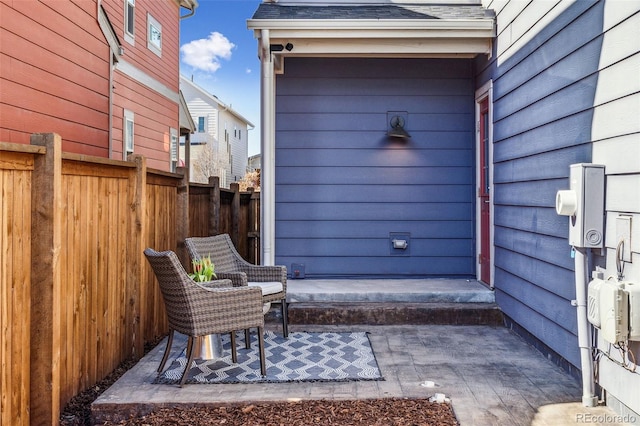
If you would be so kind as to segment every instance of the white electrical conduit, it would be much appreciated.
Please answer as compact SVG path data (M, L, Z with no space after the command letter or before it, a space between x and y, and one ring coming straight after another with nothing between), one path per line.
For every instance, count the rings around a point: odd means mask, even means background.
M598 403L598 399L595 395L595 387L593 371L593 363L591 343L591 329L588 322L587 315L587 301L586 260L584 248L575 248L575 274L576 296L577 315L578 337L581 359L581 367L583 391L582 402L585 407L595 407Z

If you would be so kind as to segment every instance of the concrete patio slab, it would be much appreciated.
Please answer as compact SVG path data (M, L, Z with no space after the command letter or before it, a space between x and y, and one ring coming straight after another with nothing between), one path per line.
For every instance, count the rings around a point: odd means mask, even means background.
M385 381L187 385L181 389L176 385L152 384L165 346L166 339L143 358L139 363L99 397L92 406L95 423L120 420L144 414L161 407L219 406L227 404L320 399L427 398L441 392L449 398L461 426L518 425L566 425L587 423L622 426L622 418L606 406L587 408L581 405L581 386L579 381L554 364L512 331L494 322L476 325L386 323L382 325L363 325L361 321L347 322L354 319L370 318L361 314L345 315L341 321L332 325L290 321L290 331L367 331ZM394 305L431 304L453 310L462 305L487 305L491 310L495 304L492 290L474 280L288 280L288 298L291 318L296 305L329 309L331 305ZM267 328L281 334L280 319L268 317ZM186 337L177 335L176 342L181 338L182 346L175 343L171 358L176 357L186 341ZM434 382L434 387L425 387L426 382Z
M94 422L117 421L132 416L145 414L154 408L170 406L219 405L242 402L246 403L316 399L425 398L441 392L450 399L456 415L461 425L544 425L579 424L583 418L620 419L607 407L587 408L578 403L581 398L581 387L577 381L547 359L511 331L503 327L477 326L306 326L291 325L291 331L369 331L370 338L384 381L191 385L180 388L175 385L152 384L164 347L164 342L154 349L131 370L95 401L93 407ZM425 382L433 382L435 387L424 387ZM277 332L277 324L268 324ZM611 422L602 424L623 424Z

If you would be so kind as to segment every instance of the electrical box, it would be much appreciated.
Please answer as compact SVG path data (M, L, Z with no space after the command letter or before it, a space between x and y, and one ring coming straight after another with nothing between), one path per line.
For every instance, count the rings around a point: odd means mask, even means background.
M570 217L569 243L572 247L586 248L603 248L604 242L604 212L605 166L587 163L579 163L570 165L570 189L558 191L556 197L556 210L558 214Z
M595 327L599 329L603 338L610 343L615 343L627 340L640 341L640 285L630 282L621 282L614 278L604 280L601 272L593 272L593 279L588 285L587 308L588 321Z
M629 308L628 319L629 331L628 340L636 341L640 341L640 284L625 282L623 285L625 291L628 295L628 304Z
M600 305L600 297L601 289L604 283L603 277L594 277L594 279L590 282L588 286L587 301L587 316L588 320L591 324L597 328L601 328Z
M611 343L615 343L627 340L629 331L628 316L629 311L628 298L628 294L617 281L608 280L603 282L600 291L600 318L601 324L600 328L602 337L607 341Z
M304 279L305 277L305 265L300 263L292 263L291 266L291 278L294 279Z

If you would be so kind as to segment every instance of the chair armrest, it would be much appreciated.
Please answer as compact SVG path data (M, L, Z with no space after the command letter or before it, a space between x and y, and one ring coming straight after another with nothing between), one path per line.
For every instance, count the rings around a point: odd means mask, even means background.
M216 288L232 288L233 286L232 281L229 279L218 279L214 280L205 282L196 282L196 284L207 289Z
M271 266L265 266L253 265L242 268L247 275L248 281L254 282L258 282L281 281L285 286L287 273L286 267L281 265Z
M226 279L231 280L233 287L246 287L248 282L247 274L243 272L216 272L218 279Z

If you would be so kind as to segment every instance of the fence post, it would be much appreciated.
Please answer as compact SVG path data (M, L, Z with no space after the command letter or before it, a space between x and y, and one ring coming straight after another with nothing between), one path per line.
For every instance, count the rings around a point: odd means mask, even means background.
M245 244L239 245L240 232L240 199L239 184L235 182L230 184L230 188L233 193L231 208L231 238L236 247L243 246Z
M135 154L128 157L128 161L133 161L136 165L135 174L129 181L130 204L131 206L129 246L133 248L133 252L127 263L127 301L129 306L125 308L125 324L130 325L132 334L131 351L129 355L137 359L144 354L144 337L142 320L144 307L142 300L142 293L143 267L146 263L143 252L145 247L147 230L146 208L146 182L147 172L146 159L141 155Z
M177 197L176 232L177 254L182 263L185 267L190 263L184 240L189 236L190 223L189 225L189 183L188 168L178 167L178 173L182 173L182 178L177 189Z
M249 250L249 261L254 264L259 265L260 263L259 251L260 245L259 246L260 226L260 213L259 209L260 205L260 193L255 191L251 186L248 190L251 194L250 196L248 218L248 228Z
M61 188L62 178L62 162L61 137L56 134L32 134L30 144L47 147L45 154L35 156L32 183L32 226L31 253L34 260L31 264L31 314L30 335L31 343L30 360L31 366L30 389L30 424L58 424L60 412L60 398L61 380L60 363L61 315L60 311L61 285L60 255L61 247L61 221L63 212Z
M210 176L209 179L210 192L209 193L209 236L218 235L219 231L220 207L220 194L219 177L215 176Z

